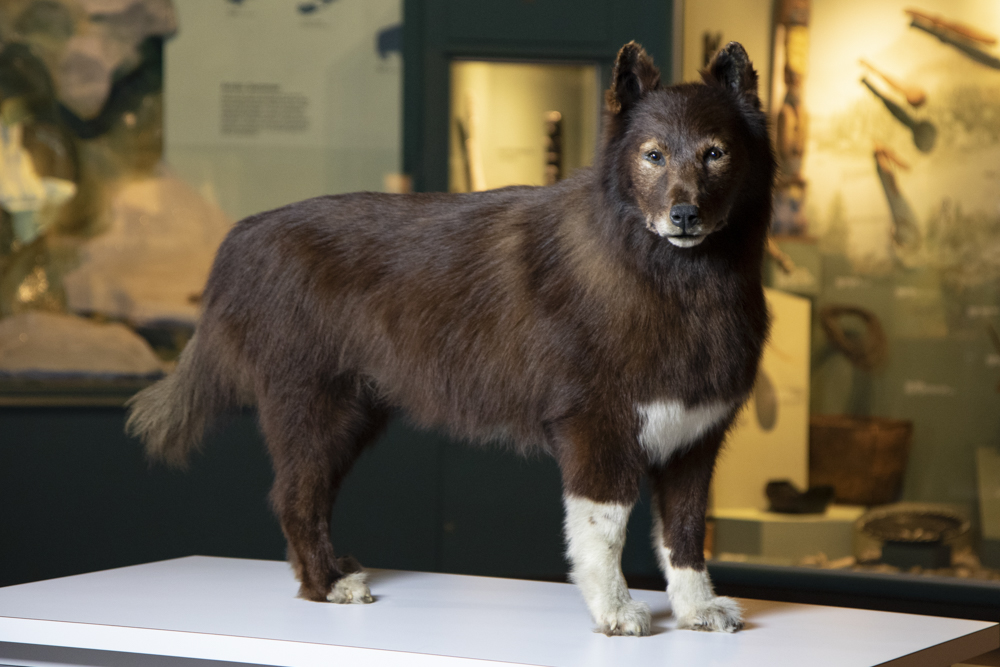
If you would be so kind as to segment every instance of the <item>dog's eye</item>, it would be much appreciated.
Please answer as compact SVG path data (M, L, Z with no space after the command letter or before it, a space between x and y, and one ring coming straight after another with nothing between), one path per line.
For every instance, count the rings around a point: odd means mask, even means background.
M719 159L724 156L724 152L719 148L714 146L708 150L705 157L706 161L714 161Z
M652 150L646 153L645 158L649 161L654 163L658 165L663 165L665 162L664 156L662 152L658 150Z

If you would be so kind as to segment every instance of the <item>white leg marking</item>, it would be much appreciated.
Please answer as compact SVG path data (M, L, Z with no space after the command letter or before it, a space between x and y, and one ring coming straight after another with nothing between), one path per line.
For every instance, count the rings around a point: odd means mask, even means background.
M328 601L340 604L365 604L374 602L366 582L368 574L362 571L346 575L336 582L327 597Z
M715 596L707 570L700 571L685 567L677 568L671 564L671 550L664 545L663 526L658 510L655 506L653 510L654 518L653 543L662 570L667 580L667 592L671 602L671 607L679 628L709 631L735 632L743 627L742 610L735 600L722 596Z
M648 605L632 600L621 571L621 556L624 545L626 525L632 507L610 503L597 503L590 500L566 495L564 501L566 510L565 525L568 557L571 563L571 579L580 589L599 631L607 635L625 635L644 636L650 633L651 617Z

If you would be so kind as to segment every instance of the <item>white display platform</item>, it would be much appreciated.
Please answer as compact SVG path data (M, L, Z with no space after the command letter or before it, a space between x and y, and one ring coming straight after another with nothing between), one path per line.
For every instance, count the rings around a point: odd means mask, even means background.
M633 596L649 603L654 613L654 636L642 638L608 637L593 632L591 619L576 588L567 584L395 571L373 571L370 585L377 602L369 605L338 605L309 602L296 598L297 585L287 564L280 562L193 557L4 588L0 589L0 665L196 665L192 659L281 666L496 665L505 664L583 667L603 665L754 666L798 665L841 667L880 665L947 666L1000 647L1000 628L994 623L817 606L745 600L747 628L736 634L706 633L675 629L666 593L635 590Z

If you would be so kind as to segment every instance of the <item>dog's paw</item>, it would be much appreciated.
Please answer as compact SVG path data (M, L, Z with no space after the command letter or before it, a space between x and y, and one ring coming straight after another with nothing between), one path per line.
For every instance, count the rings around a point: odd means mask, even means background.
M717 596L698 604L678 615L677 624L678 628L707 631L735 632L743 628L742 610L736 601L727 597Z
M651 614L649 606L645 603L632 600L625 600L618 606L603 613L597 620L598 626L595 630L609 636L646 636L650 634L651 622Z
M374 601L366 582L368 576L363 572L355 572L344 576L336 582L327 597L328 601L339 604L366 604Z

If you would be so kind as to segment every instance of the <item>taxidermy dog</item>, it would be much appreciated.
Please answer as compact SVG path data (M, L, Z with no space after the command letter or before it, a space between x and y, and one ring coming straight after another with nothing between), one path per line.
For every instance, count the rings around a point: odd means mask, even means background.
M132 399L128 427L155 457L182 463L214 415L240 405L255 404L276 474L271 497L304 599L340 603L372 602L363 572L353 559L336 557L329 535L332 501L353 462L397 410L422 427L442 427L458 438L484 442L502 434L521 451L543 450L556 458L563 478L567 560L598 629L609 635L648 635L651 622L648 606L632 600L619 566L628 517L648 474L655 505L654 542L679 627L733 632L743 626L736 602L714 594L704 561L705 512L712 469L725 435L752 388L769 325L761 280L775 166L753 68L742 46L730 42L704 70L702 83L662 87L658 70L640 46L630 42L618 53L606 102L603 136L594 165L548 187L515 187L465 194L354 194L320 197L249 217L236 225L220 247L203 296L203 315L174 372Z

